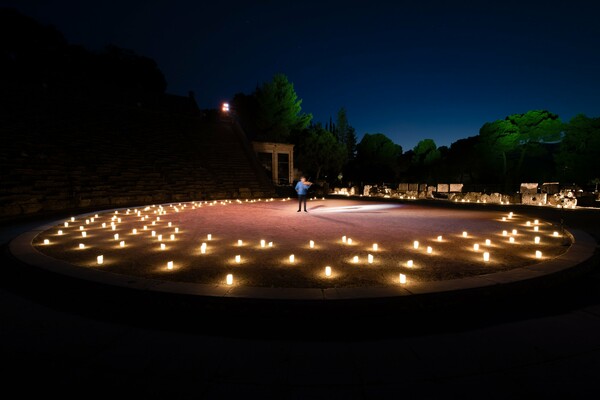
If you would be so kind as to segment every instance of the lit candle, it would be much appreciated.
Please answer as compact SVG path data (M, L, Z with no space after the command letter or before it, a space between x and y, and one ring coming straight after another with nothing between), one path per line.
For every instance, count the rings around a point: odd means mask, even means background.
M168 227L171 227L172 226L172 222L168 222Z
M137 229L133 228L135 229L132 229L132 234L135 234L133 235L137 234Z
M74 222L75 220L75 218L73 217L71 217L71 222Z
M170 235L170 240L173 240L171 241L175 240L175 235L173 234Z
M227 286L228 285L232 285L233 283L233 275L231 274L227 274L226 279Z
M405 284L407 280L405 274L400 273L399 276L399 283L401 284Z
M102 263L103 265L104 258L103 260L103 255L99 255L98 257L97 255L97 264L101 265Z
M483 254L483 258L484 262L489 262L490 258L490 256L489 252L484 252Z
M331 277L331 268L330 266L326 266L325 269L325 275L329 277L330 275Z
M433 247L429 246L427 248L427 253L430 254L432 253L432 248Z
M353 258L353 262L356 263L360 262L359 261L359 257L358 256L354 256Z
M120 223L121 223L121 218L117 218L117 222Z
M99 218L99 215L97 214L95 214L95 218Z
M156 221L152 221L152 225L155 226L156 225Z
M502 217L502 221L506 221L506 217Z
M531 221L527 221L526 224L526 226L531 226Z
M118 240L119 238L119 234L117 233L118 234L114 234L114 240Z
M145 224L143 227L143 230L147 230L148 228Z
M538 250L535 252L535 256L537 259L541 259L542 257L542 252Z
M89 224L90 222L89 218L88 220L87 218L85 221L86 224Z
M200 249L201 253L202 254L206 254L206 249L208 248L204 245L206 244L203 244Z
M79 243L79 249L84 249L85 247L86 246L82 243Z
M555 231L554 230L553 235L554 237L558 237L559 236L559 232Z
M152 237L156 237L156 231L151 231L151 235Z
M537 220L534 220L534 224L537 225L539 224L539 220L535 219Z
M82 236L82 237L86 237L87 235L88 234L84 231L81 232Z
M539 226L534 226L534 231L537 232L539 231Z
M503 236L507 236L508 234L509 233L505 230L503 230L502 235Z
M535 244L539 244L540 242L540 237L537 236L534 238L534 242Z
M486 239L485 244L487 245L485 246L489 246L491 245L491 241L490 239Z
M212 234L208 234L207 236L207 240L210 240L208 241L212 240Z
M161 250L165 250L166 249L166 245L164 243L160 243L160 248Z
M179 233L179 229L177 226L175 229L175 233Z
M266 246L266 243L264 239L260 241L260 245L262 249L263 248Z
M62 230L58 230L58 235L63 235L63 231Z
M346 243L347 239L347 237L346 236L342 236L342 242L345 243Z
M419 247L419 243L418 241L414 241L413 244L414 249L418 249Z
M235 261L236 263L240 263L241 261L241 257L240 255L236 255L235 257Z
M440 243L443 239L443 238L441 235L437 237L437 239Z
M512 230L512 235L517 235L518 233L519 232L515 229Z
M293 254L289 256L289 261L290 263L294 263L295 259L295 258L294 254Z
M273 242L269 242L268 245L268 247L273 247Z
M80 231L83 231L84 229L83 225L82 227L81 225L79 228Z
M413 261L414 260L408 260L406 264L407 267L412 268L414 264Z
M372 264L374 259L372 254L368 254L368 263L371 264Z
M378 244L376 243L375 242L372 246L373 251L378 251Z
M106 228L106 223L102 223L102 228Z
M167 269L172 270L173 268L173 261L168 261L167 265Z
M157 239L159 242L162 241L162 234L159 234L157 237Z
M350 238L347 239L347 244L350 245L352 244L352 239Z
M462 235L463 237L467 237L468 235L469 234L465 231L463 231Z
M473 245L473 247L474 251L478 251L479 249L479 244L477 243Z
M509 242L511 243L515 243L515 238L511 236L510 238L509 236Z
M513 212L509 212L509 215L508 216L510 220L513 216Z
M119 247L125 247L125 241L120 241L119 245L121 246Z
M111 227L114 232L116 230L116 226L114 225Z
M240 246L244 245L243 244L243 242L241 239L237 241L237 245Z

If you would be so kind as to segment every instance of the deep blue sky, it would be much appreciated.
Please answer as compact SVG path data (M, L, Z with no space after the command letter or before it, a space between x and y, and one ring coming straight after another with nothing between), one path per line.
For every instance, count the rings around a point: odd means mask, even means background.
M406 150L413 148L420 139L431 138L439 145L449 145L457 139L476 135L482 123L533 109L547 109L567 120L578 113L600 116L600 8L595 1L410 1L305 1L103 1L21 1L0 1L1 6L13 6L25 14L61 30L70 42L98 50L111 43L155 59L167 78L168 92L185 95L193 89L201 108L214 108L238 92L249 93L259 84L281 71L290 78L303 102L303 110L312 113L316 121L328 121L343 105L360 139L364 133L384 133Z

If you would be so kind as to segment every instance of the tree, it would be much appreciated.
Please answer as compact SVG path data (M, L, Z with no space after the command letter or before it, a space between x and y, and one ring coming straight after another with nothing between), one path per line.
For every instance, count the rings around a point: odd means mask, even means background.
M293 85L284 74L276 74L273 78L271 82L264 83L256 92L257 108L256 125L259 137L262 140L278 142L289 142L291 135L294 131L300 131L306 128L312 119L312 115L303 113L301 111L302 100L298 98Z
M390 139L382 133L371 134L366 133L358 145L357 144L356 162L360 176L363 180L371 182L389 181L397 179L398 175L400 158L402 155L402 147L396 144Z
M346 160L346 150L344 145L340 143L332 133L323 128L321 124L316 124L303 131L296 148L297 151L296 162L306 173L314 173L315 180L318 180L323 172L332 172L336 174L340 171Z
M431 139L423 139L417 144L413 150L413 156L411 162L414 171L413 176L426 180L432 180L432 173L436 164L441 160L441 153L434 141Z
M355 129L349 125L346 109L343 107L338 111L335 125L331 124L338 141L346 147L348 159L353 159L355 156L357 139Z
M560 145L558 153L555 157L559 172L561 178L572 182L589 183L594 183L594 180L600 178L600 117L592 118L579 114L572 118L569 123L565 125L564 137Z

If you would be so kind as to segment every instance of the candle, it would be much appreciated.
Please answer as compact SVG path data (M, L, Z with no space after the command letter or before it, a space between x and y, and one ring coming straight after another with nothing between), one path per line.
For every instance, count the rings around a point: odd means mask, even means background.
M240 255L236 255L235 257L235 261L236 263L240 263L241 261L241 257Z
M526 226L531 226L531 221L527 221L526 224Z
M151 235L152 237L156 237L156 231L151 231Z
M58 235L63 235L63 231L62 230L58 230Z
M167 265L167 269L172 270L173 268L173 261L168 261Z
M268 245L268 247L273 247L273 242L269 242Z
M554 230L553 235L554 237L558 237L559 236L559 232L555 231Z
M503 236L507 236L508 234L509 233L505 230L503 230L502 235Z
M64 227L68 227L69 225L69 223L68 222L64 222Z
M119 245L121 246L119 247L125 247L125 241L120 241Z
M473 245L473 247L474 251L478 251L479 249L479 244L477 243Z
M373 251L378 251L378 244L376 243L375 242L372 246Z
M103 256L104 255L101 255L97 256L97 264L99 265L103 264L104 261Z
M350 238L347 239L347 244L350 245L352 244L352 239Z
M537 236L534 238L534 242L535 244L539 244L540 242L540 237Z
M75 220L75 218L73 217L71 217L71 222L74 222Z
M175 229L175 233L179 233L179 229L177 226Z
M83 225L82 227L81 225L79 228L80 231L83 231L84 229Z
M534 231L537 232L539 231L539 226L534 226Z
M430 254L432 253L432 248L433 247L429 246L427 248L427 253Z
M512 230L512 235L517 235L518 233L519 232L515 229Z
M413 261L414 260L408 260L406 264L407 267L412 268L414 264Z
M170 240L174 241L175 239L175 235L173 234L170 235Z
M399 280L400 284L405 284L407 280L406 279L406 275L401 273L399 275Z
M106 223L102 223L102 228L106 228Z
M118 240L119 238L119 234L117 233L118 234L114 234L114 240Z
M86 246L82 243L79 243L79 249L84 249L85 247Z
M243 245L243 241L242 240L238 240L237 243L238 246L242 246Z
M511 243L515 243L515 238L511 236L510 238L509 236L509 242Z
M347 237L346 236L342 236L342 242L345 243L346 243L347 239Z
M309 246L310 248L314 248L315 243L313 242L315 241L311 240L309 242Z
M208 234L207 236L207 240L210 240L208 241L212 240L212 234Z
M542 257L542 252L538 250L535 252L535 256L537 259L541 259Z
M160 248L161 250L165 250L166 249L166 245L164 243L160 243Z
M440 243L443 239L443 238L441 235L437 237L437 239Z
M418 241L414 241L413 244L414 249L418 249L419 247L419 243Z
M82 236L82 237L86 237L87 235L88 234L84 231L81 232Z
M260 244L261 248L264 248L266 244L265 240L264 239L260 241Z
M483 258L484 262L489 262L490 258L490 254L488 252L484 252L483 254Z
M289 261L290 263L294 263L295 259L295 258L294 254L293 254L289 256Z
M85 221L86 224L89 224L90 222L89 218L88 220L87 218Z
M463 231L462 235L463 237L467 237L468 235L469 234L465 231Z
M353 262L356 263L360 262L359 261L359 257L358 256L354 256L353 258Z
M486 239L485 244L487 245L485 246L489 246L491 245L491 241L490 239Z
M502 221L506 221L506 217L502 217Z
M330 275L331 277L331 268L330 266L326 266L325 269L325 275L329 277Z
M159 242L162 241L162 234L159 234L157 237L157 239Z
M232 285L233 283L233 275L231 274L227 274L226 279L227 286L228 285Z
M371 264L372 264L374 259L372 254L368 254L368 263Z
M137 234L137 229L133 228L135 229L132 229L132 234L135 234L133 235Z
M539 220L535 219L537 220L534 220L534 224L537 225L539 224Z
M171 227L172 226L172 222L168 222L168 227Z

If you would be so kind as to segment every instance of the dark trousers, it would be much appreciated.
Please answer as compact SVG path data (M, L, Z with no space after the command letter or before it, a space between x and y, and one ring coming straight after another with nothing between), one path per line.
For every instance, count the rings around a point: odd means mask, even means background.
M302 206L303 203L304 205L304 210L306 210L307 196L308 195L298 195L299 205L299 210L301 210Z

